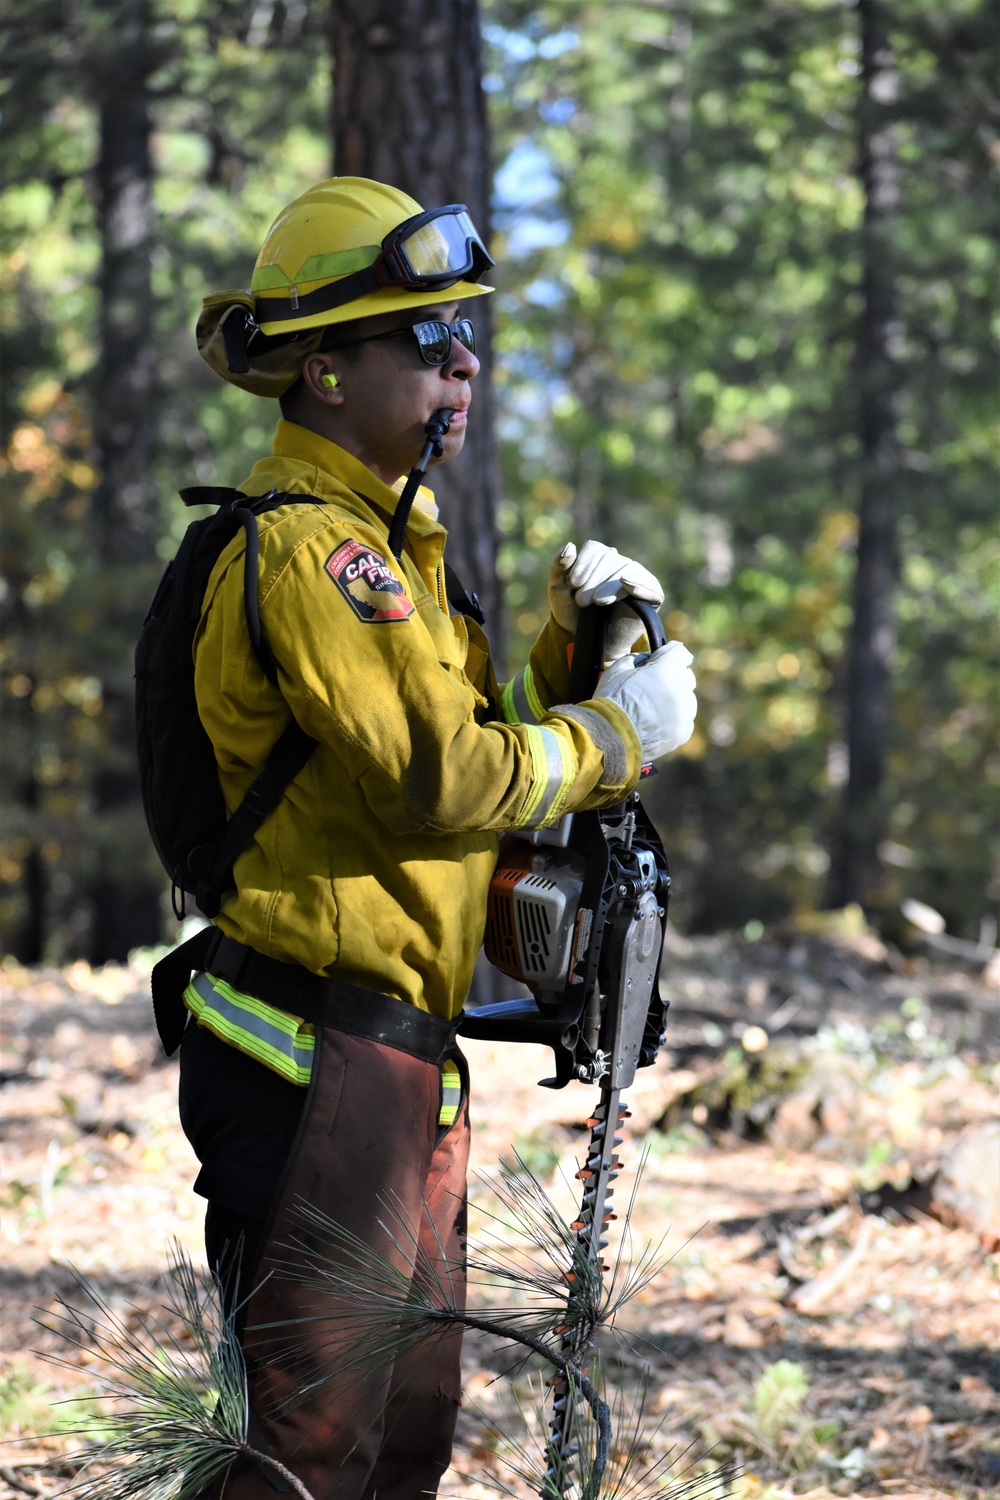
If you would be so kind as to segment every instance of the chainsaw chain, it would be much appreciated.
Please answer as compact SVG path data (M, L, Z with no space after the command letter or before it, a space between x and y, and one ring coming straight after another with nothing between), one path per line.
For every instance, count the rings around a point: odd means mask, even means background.
M571 1226L585 1257L601 1280L608 1267L601 1258L608 1242L604 1236L612 1219L616 1218L609 1205L621 1164L615 1150L623 1138L616 1133L629 1114L621 1100L621 1089L603 1087L595 1113L587 1122L592 1131L585 1163L575 1176L584 1183L580 1213ZM576 1442L578 1395L572 1400L569 1381L561 1371L548 1382L553 1390L553 1411L546 1448L546 1476L542 1496L566 1496L572 1484ZM577 1364L593 1344L594 1326L592 1293L583 1301L574 1268L565 1273L570 1288L567 1301L565 1321L552 1331L562 1335L561 1350Z

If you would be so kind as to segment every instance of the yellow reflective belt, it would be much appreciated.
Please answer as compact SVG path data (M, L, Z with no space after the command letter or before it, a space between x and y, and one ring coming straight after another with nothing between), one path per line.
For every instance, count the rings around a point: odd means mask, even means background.
M446 1061L440 1065L441 1079L441 1103L438 1119L439 1126L451 1126L456 1119L461 1102L462 1093L460 1073L454 1061Z
M236 990L222 980L203 972L196 975L185 991L185 1004L198 1021L222 1040L253 1057L294 1084L305 1086L309 1083L315 1046L315 1034L312 1025ZM441 1063L441 1102L438 1119L440 1126L451 1126L457 1117L462 1097L461 1075L453 1060Z
M223 980L203 972L194 976L184 993L185 1003L198 1022L221 1039L260 1062L294 1084L305 1087L310 1081L315 1044L315 1035L313 1026L256 998L237 991Z

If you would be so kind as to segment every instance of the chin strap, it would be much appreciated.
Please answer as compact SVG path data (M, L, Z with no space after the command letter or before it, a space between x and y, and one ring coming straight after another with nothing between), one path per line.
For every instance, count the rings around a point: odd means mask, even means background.
M443 437L449 431L452 409L443 408L434 412L424 429L426 440L417 463L410 472L393 515L389 531L389 548L398 562L401 558L410 512L418 489L426 473L427 466L432 456L439 457L443 454Z

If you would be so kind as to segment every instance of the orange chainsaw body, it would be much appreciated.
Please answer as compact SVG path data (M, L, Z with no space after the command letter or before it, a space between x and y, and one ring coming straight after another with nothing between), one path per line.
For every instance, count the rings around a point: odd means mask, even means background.
M583 885L582 861L568 850L540 848L518 838L506 838L501 845L500 857L489 888L484 944L487 958L497 968L536 991L551 992L563 989L569 965L570 947Z

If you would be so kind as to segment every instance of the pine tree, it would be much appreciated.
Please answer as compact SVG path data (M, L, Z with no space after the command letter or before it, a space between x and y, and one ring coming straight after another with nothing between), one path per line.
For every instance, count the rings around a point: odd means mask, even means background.
M480 233L489 237L491 172L488 125L483 91L479 11L473 0L331 0L333 163L337 174L366 176L394 184L428 208L464 201ZM434 471L433 484L449 534L449 557L467 588L478 593L487 614L494 651L500 652L502 623L495 564L497 492L491 387L491 299L485 297L472 308L481 370L473 384L471 420L462 456L451 465Z

